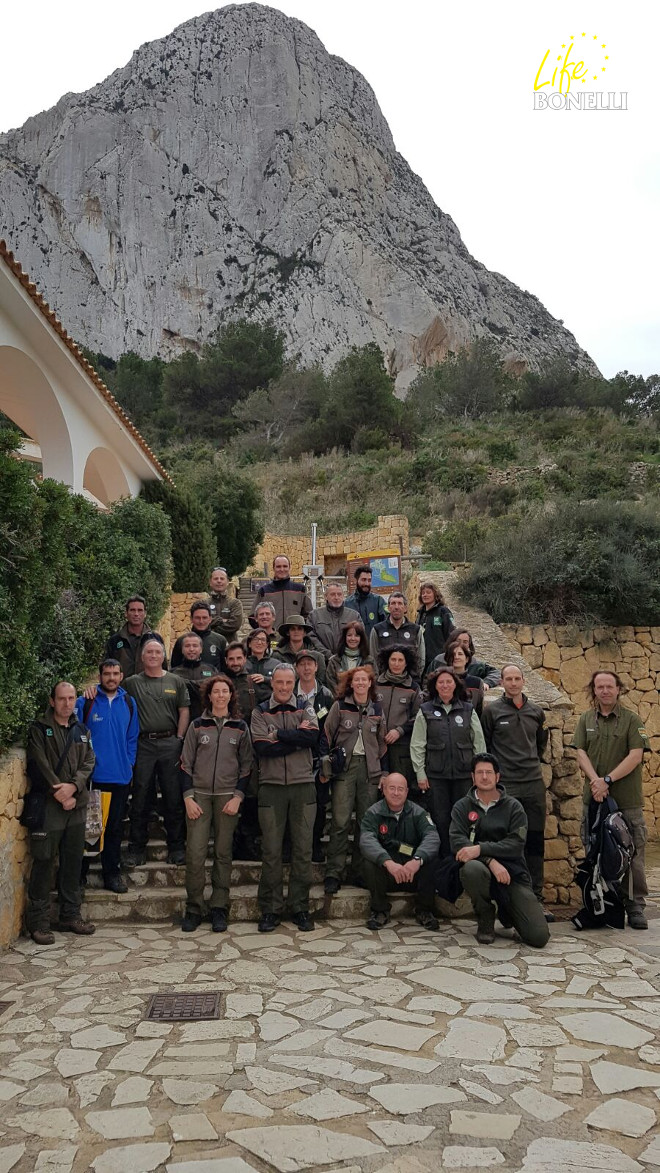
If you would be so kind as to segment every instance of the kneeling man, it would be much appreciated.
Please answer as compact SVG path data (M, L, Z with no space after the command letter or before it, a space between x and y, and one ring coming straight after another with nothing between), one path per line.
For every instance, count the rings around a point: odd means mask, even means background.
M364 862L364 878L371 895L371 914L367 922L368 929L376 930L388 923L391 906L387 899L388 890L413 890L416 894L416 919L423 927L435 931L440 926L434 913L435 899L435 864L439 851L439 838L436 828L427 812L409 800L407 780L401 773L389 773L384 779L382 785L383 798L368 809L362 820L360 835L360 849Z
M494 927L496 908L494 901L500 906L500 919L509 927L513 926L524 943L536 948L544 948L549 938L549 931L542 906L534 895L524 853L527 834L527 820L521 802L508 796L499 781L499 763L492 754L477 754L472 761L473 790L453 806L449 835L451 850L461 865L460 881L471 899L477 919L477 942L490 945L495 939Z

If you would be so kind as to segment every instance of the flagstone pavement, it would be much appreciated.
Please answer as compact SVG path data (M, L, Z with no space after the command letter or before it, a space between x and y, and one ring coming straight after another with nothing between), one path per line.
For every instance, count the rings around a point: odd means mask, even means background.
M93 938L57 937L57 947L40 948L25 939L0 957L0 1000L11 1003L0 1017L0 1172L99 1173L269 1173L316 1169L356 1173L428 1173L432 1170L497 1168L525 1173L596 1170L618 1173L660 1168L660 916L656 913L648 933L618 932L576 933L569 923L555 924L548 949L534 952L503 933L492 947L475 943L473 921L448 922L435 934L398 919L375 935L359 923L324 921L314 933L302 934L286 923L271 935L259 935L254 924L233 924L225 935L213 935L208 924L188 937L172 926L101 926ZM222 991L221 1019L176 1025L142 1021L153 991Z

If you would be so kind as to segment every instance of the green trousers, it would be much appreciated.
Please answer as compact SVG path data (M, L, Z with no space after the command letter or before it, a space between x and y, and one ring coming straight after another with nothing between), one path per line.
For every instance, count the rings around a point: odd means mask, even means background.
M530 874L534 893L538 900L542 900L543 892L544 857L544 837L546 814L546 792L544 782L540 780L525 782L512 782L503 777L502 782L509 797L515 798L522 804L528 823L525 850L525 858Z
M288 908L291 913L309 912L309 891L312 881L312 852L313 830L317 807L314 781L292 785L260 784L258 792L258 809L262 840L262 868L258 891L258 899L261 910L281 915L284 910L283 879L283 846L285 831L288 825L291 844L291 860L288 890Z
M363 863L365 881L371 895L371 911L389 913L392 909L387 893L402 894L415 892L415 907L417 912L435 912L435 876L433 866L428 862L424 863L411 883L397 884L384 867L364 858Z
M59 859L57 882L60 921L70 921L80 917L81 901L80 881L85 841L85 808L66 811L53 799L48 796L43 830L30 834L30 845L32 864L27 894L26 923L28 931L48 931L50 927L50 904L56 863Z
M366 760L363 755L353 755L346 770L332 781L332 817L326 868L326 877L331 877L341 880L346 861L348 850L351 819L354 811L356 820L353 842L351 873L356 876L362 876L362 859L359 848L359 828L361 821L369 807L377 800L378 786L371 782L367 771Z
M228 910L232 860L232 850L233 838L239 815L232 816L222 813L228 796L216 796L195 790L194 798L204 813L194 820L187 817L186 862L186 872L187 912L201 916L205 913L204 891L206 880L205 868L209 839L213 837L213 861L211 878L212 892L208 908Z
M410 737L408 734L388 747L388 754L389 768L390 772L397 772L402 774L406 779L408 783L409 789L417 789L416 774L410 756Z
M513 925L524 943L535 948L542 948L548 943L549 931L542 907L529 885L518 882L511 882L507 889L510 901L510 914ZM493 901L491 895L491 887L492 873L483 861L477 859L466 862L461 868L460 877L464 889L470 897L478 920L493 913Z

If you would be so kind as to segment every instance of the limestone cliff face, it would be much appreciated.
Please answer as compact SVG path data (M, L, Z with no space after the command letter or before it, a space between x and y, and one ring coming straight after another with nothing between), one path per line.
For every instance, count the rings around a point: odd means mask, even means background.
M227 315L272 317L286 329L292 349L305 360L334 361L351 345L376 340L404 387L416 369L479 335L494 336L510 363L536 365L550 355L563 354L582 367L596 369L574 339L535 298L471 258L452 219L443 213L397 151L371 88L355 69L327 53L312 29L270 8L232 5L187 22L167 37L137 49L129 64L86 93L65 95L56 106L0 137L0 222L9 244L78 341L113 356L132 348L145 357L198 347Z

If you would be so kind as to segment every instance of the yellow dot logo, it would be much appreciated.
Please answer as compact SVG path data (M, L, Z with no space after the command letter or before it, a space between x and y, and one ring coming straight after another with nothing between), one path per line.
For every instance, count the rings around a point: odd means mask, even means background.
M604 62L609 62L609 54L605 54L606 43L589 47L588 41L598 42L598 34L589 34L582 32L579 40L586 39L579 52L575 48L575 38L571 35L567 42L560 42L561 51L556 57L557 64L552 68L551 60L552 48L547 48L542 57L534 79L534 91L540 91L547 87L548 91L557 91L561 94L569 93L572 83L579 82L584 83L594 67L605 73L607 68ZM592 74L594 80L598 80L598 74Z

